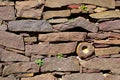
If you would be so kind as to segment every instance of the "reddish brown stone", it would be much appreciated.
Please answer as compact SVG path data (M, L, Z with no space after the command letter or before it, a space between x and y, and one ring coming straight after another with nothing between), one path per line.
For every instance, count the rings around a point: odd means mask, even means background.
M58 32L60 33L55 33L43 34L39 34L39 41L45 41L49 42L62 41L84 41L84 40L86 37L87 33L83 32Z

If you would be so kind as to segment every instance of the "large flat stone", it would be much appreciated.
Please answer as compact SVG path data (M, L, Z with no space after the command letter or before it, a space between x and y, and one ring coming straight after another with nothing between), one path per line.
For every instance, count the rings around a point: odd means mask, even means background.
M52 74L48 73L47 74L43 74L32 77L28 78L21 78L21 80L57 80L57 78L55 78Z
M115 20L113 21L109 21L103 22L99 24L99 29L103 31L110 31L120 29L120 20ZM116 14L116 13L115 12L115 14ZM119 14L119 16L120 16L120 15Z
M25 54L29 56L32 54L45 55L56 55L61 53L62 54L69 54L75 52L75 49L77 45L77 42L69 42L71 43L67 43L53 44L49 44L45 43L39 44L30 45L26 45L26 49Z
M30 0L26 1L16 1L16 3L15 7L17 11L17 17L31 18L35 18L40 19L41 17L41 15L43 11L44 6L42 5L43 3L36 0Z
M15 11L13 6L1 6L0 9L0 19L5 20L15 20L16 19L15 16Z
M10 21L8 24L8 30L13 31L22 31L25 32L23 31L30 32L52 32L53 30L52 26L46 21L44 20L19 20L15 21Z
M120 80L120 76L118 75L105 74L105 80Z
M5 50L3 50L0 56L0 61L29 61L29 58L20 54L13 52Z
M8 47L17 49L22 50L24 50L24 46L23 37L12 33L1 31L0 32L0 45L2 45Z
M72 58L60 58L62 59L56 58L48 58L44 60L45 62L41 68L42 73L43 72L52 71L79 71L79 67L80 69L79 64L79 63L77 59L74 57L70 57Z
M15 63L5 66L3 70L3 74L4 76L7 75L15 73L24 73L27 72L25 73L31 72L36 73L34 72L39 72L39 67L36 63L35 65L35 62L18 62L20 63Z
M120 47L109 47L107 48L95 48L95 55L97 56L101 56L114 54L119 54L120 51Z
M58 24L53 26L54 28L55 29L59 31L63 31L71 29L78 27L85 29L88 31L93 32L97 32L98 30L98 25L95 24L89 21L82 17L78 17L78 18L73 19L75 20L70 20L70 21L62 24Z
M106 0L98 0L100 1L96 0L68 0L70 1L66 0L46 0L45 6L53 8L56 7L60 7L71 4L80 4L81 3L92 4L105 7L111 8L115 8L115 1L113 0L108 0L110 1Z
M104 80L104 78L102 74L100 73L90 73L92 74L84 73L74 73L76 74L67 75L63 76L62 79L63 80Z
M43 17L45 19L47 19L55 17L69 17L71 15L70 10L61 10L57 11L48 11L44 12Z
M56 41L84 41L85 37L86 39L87 33L83 32L58 32L60 33L55 33L43 34L39 34L39 39L38 37L39 41L55 42Z
M86 61L81 61L80 63L83 67L91 69L105 70L119 69L120 69L120 64L117 63L120 63L120 58L93 58L93 59Z
M120 18L120 11L106 11L102 12L90 14L90 17L97 19L112 18Z
M18 80L12 75L7 76L9 77L1 77L0 75L0 80Z

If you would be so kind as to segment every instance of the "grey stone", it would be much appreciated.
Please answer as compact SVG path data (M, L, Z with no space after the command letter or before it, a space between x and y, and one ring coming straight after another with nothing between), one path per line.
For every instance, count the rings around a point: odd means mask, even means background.
M118 75L105 74L105 80L120 80L120 76Z
M0 56L0 60L3 61L29 61L29 58L20 54L13 52L5 50L3 50Z
M42 72L53 71L79 71L79 67L80 69L79 64L79 63L77 59L74 57L70 57L72 58L60 58L62 59L56 58L47 58L43 61L45 61L42 67L41 66L41 70Z
M46 19L52 18L55 17L67 17L71 15L70 10L58 10L60 11L56 10L58 11L47 11L43 13L43 18Z
M23 31L30 32L52 32L53 30L52 26L46 21L44 20L19 20L15 21L10 21L8 24L8 30L13 31L22 31L25 32Z
M96 19L100 19L113 18L120 18L120 11L112 11L114 10L110 11L111 10L107 11L96 13L90 14L89 16Z
M22 50L24 50L24 46L23 37L12 33L1 31L0 32L0 45L2 45L8 47L17 49Z
M45 55L56 55L60 53L63 54L67 54L74 53L77 45L77 42L69 42L71 43L67 43L53 44L49 44L45 43L30 45L26 45L26 49L25 53L28 57L29 56L32 54Z
M81 61L80 63L83 67L91 69L105 70L119 69L120 69L120 64L117 63L120 63L120 58L93 58L93 59L86 61Z
M62 41L84 41L85 37L86 39L87 33L83 32L58 32L60 33L55 33L43 34L39 34L39 38L38 36L39 41L45 41L49 42Z
M30 0L28 1L16 1L16 3L15 7L17 11L17 17L31 18L33 18L40 19L41 17L41 15L43 11L44 5L43 7L43 2L42 2L35 0Z
M98 30L98 25L95 24L89 21L82 17L78 17L78 18L73 19L75 20L70 20L70 21L62 24L58 24L53 26L54 28L55 29L59 31L63 31L68 30L73 28L80 27L87 30L91 32L97 32Z
M36 63L35 65L35 62L18 62L20 63L15 63L5 66L3 70L3 74L4 76L15 73L24 73L27 72L25 73L32 72L30 73L34 72L32 73L39 72L39 67Z
M0 19L5 20L15 20L16 19L15 16L15 11L13 6L3 6L1 7L0 8Z
M6 31L7 29L7 25L0 25L0 31Z
M90 73L92 74L84 73L74 73L76 74L67 75L63 76L62 79L63 80L104 80L104 78L102 74L100 73Z
M99 24L99 29L103 31L110 31L120 29L120 20L115 20L113 21L109 21L103 22ZM115 12L115 14L116 14L116 13Z
M9 77L0 77L0 80L18 80L12 75L7 76Z
M107 47L105 48L95 48L95 55L98 56L108 55L115 54L119 54L120 50L120 47Z
M58 79L51 74L52 73L46 73L48 74L43 74L32 77L25 78L21 78L21 80L56 80Z
M113 0L108 1L106 0L98 0L100 1L96 0L68 0L70 1L66 0L58 0L60 1L56 0L46 0L45 5L45 6L53 8L56 7L60 7L71 4L78 4L83 3L88 4L92 4L105 7L111 8L115 8L115 1Z

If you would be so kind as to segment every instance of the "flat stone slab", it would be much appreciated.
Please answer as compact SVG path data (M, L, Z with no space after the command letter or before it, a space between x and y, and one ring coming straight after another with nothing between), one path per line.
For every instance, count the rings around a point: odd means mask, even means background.
M92 69L105 70L119 69L120 69L120 64L117 63L120 63L120 58L93 58L93 59L86 61L82 61L80 62L81 66L85 67L86 68Z
M39 41L44 41L51 42L64 41L84 41L85 37L86 39L87 33L83 32L57 32L59 33L55 33L43 34L39 34L39 38L38 36Z
M78 4L83 3L88 4L92 4L104 7L113 8L115 8L115 1L113 0L108 1L106 0L98 0L100 1L96 0L68 0L70 1L66 0L58 0L60 1L56 0L46 0L45 5L45 6L53 8L56 7L60 7L65 6L71 4Z
M109 21L103 22L99 24L99 29L103 31L107 31L118 30L120 29L120 20L115 20L113 21ZM116 14L116 13L115 12L115 14ZM120 16L120 15L119 14L119 16Z
M105 74L105 80L120 80L120 76L118 75Z
M26 1L16 1L16 3L15 7L17 11L17 17L29 18L33 18L40 19L41 17L41 15L43 11L44 6L41 4L43 4L41 0L41 2L34 0L30 0Z
M25 32L23 31L30 32L52 32L53 30L52 26L46 21L44 20L19 20L15 21L10 21L8 24L8 30L13 31L17 32L15 31Z
M15 63L5 66L3 70L3 75L6 76L4 75L9 75L15 73L24 73L27 72L25 73L32 72L30 73L34 72L32 73L39 72L39 66L34 62L18 62L20 63Z
M30 45L26 45L26 49L25 53L28 57L29 56L32 54L45 55L51 55L64 54L69 54L75 52L76 46L77 46L77 42L69 42L71 43L67 43L55 44L49 44L45 43Z
M71 29L78 27L79 27L91 32L97 32L98 30L98 25L95 24L89 21L82 17L77 17L79 18L76 18L65 23L61 24L54 25L53 28L59 31L63 31Z
M15 5L14 2L10 1L0 1L0 6L11 6Z
M120 11L106 11L102 12L90 14L90 17L97 19L112 18L120 18Z
M52 74L48 73L47 74L43 74L32 77L25 78L21 78L21 80L57 80L57 78L55 78Z
M62 79L63 80L104 80L103 74L99 73L90 73L92 74L84 73L74 73L76 74L67 75L63 76Z
M0 31L0 45L2 45L8 47L17 49L22 50L24 50L24 46L23 37L22 36L11 33L8 32Z
M47 11L43 13L43 18L46 19L52 18L55 17L69 17L71 15L70 10L61 10L57 11Z
M57 19L49 19L48 22L51 23L58 23L56 24L60 23L63 23L68 21L68 19L66 18L59 18Z
M17 53L5 50L4 49L1 53L0 57L0 61L28 61L31 60L27 57Z
M79 71L79 67L80 69L79 64L79 63L77 59L75 57L72 57L68 58L60 58L62 59L56 58L47 58L44 60L45 62L41 68L42 73L43 72L52 71Z
M15 20L16 19L15 15L15 11L13 6L1 6L0 9L0 19L5 20Z
M113 54L119 54L120 50L120 47L109 47L107 48L95 48L95 55L98 56L108 55Z

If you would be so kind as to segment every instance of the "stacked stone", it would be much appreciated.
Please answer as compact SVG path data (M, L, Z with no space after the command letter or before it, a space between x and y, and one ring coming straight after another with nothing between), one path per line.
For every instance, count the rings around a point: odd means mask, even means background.
M1 1L0 4L0 80L120 80L120 23L120 13L119 9L120 5L120 1L118 0L68 0L18 0L14 1Z

